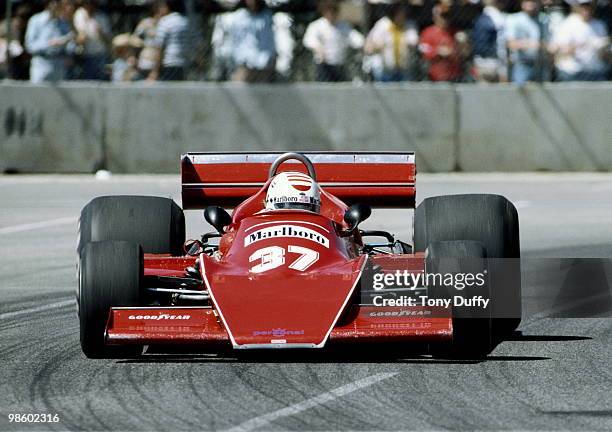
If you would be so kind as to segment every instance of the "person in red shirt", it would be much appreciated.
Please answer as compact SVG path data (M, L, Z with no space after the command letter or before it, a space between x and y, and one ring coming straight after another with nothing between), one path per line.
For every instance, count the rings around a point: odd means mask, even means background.
M464 75L463 64L469 53L469 48L466 36L464 32L458 32L449 26L449 7L445 4L437 4L433 9L433 24L423 30L420 39L419 47L424 59L429 63L429 70L428 74L431 81L460 81Z

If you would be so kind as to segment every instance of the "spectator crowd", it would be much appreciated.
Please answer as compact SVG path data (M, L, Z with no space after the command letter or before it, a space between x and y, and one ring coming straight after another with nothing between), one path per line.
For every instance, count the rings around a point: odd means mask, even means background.
M34 83L63 80L110 80L115 82L138 81L227 80L249 82L281 82L310 79L327 82L366 80L385 82L412 81L483 82L599 81L612 79L612 51L609 34L612 23L612 0L369 0L365 3L351 2L363 15L358 21L344 18L342 3L337 0L319 0L314 9L294 13L262 0L223 1L214 15L200 10L187 14L184 0L158 0L148 5L149 13L135 21L128 31L118 31L119 26L96 0L47 0L41 11L28 1L14 2L11 18L0 23L0 77L28 80Z

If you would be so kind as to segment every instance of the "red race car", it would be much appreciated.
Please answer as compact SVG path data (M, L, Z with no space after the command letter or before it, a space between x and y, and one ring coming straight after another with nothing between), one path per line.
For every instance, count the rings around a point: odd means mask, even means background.
M439 356L483 357L520 322L521 311L518 215L513 204L499 195L455 195L426 198L414 211L414 242L402 242L386 231L362 231L358 225L370 216L372 206L414 209L416 170L414 153L305 153L189 153L181 157L183 209L204 209L204 217L215 230L198 239L186 240L184 211L170 198L142 196L106 196L95 198L82 209L79 223L77 299L82 350L90 358L130 357L141 354L145 345L196 344L199 350L320 348L367 343L401 347L421 347L423 352ZM467 273L477 282L464 289ZM231 216L223 208L234 208Z

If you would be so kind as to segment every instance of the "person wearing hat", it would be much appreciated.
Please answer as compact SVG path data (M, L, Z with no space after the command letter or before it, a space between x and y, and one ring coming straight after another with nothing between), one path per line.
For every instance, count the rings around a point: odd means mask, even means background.
M113 82L129 82L141 79L137 66L138 62L138 50L142 48L143 42L141 39L128 33L124 33L114 37L112 41L113 53L115 59L112 65L112 69L111 78Z
M593 17L594 5L591 0L572 0L570 4L572 8L572 12L557 28L552 38L551 49L555 56L555 64L558 81L596 81L605 80L610 64L610 40L605 26L603 22Z

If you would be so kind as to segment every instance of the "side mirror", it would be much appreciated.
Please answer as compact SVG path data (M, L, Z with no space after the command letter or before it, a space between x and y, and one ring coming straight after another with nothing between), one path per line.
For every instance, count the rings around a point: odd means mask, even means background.
M215 228L220 234L224 234L224 227L231 224L232 219L228 212L221 207L215 206L208 206L204 211L204 216L207 222Z
M344 220L349 226L348 232L352 232L362 222L369 218L371 214L371 207L367 205L363 204L354 204L348 208L344 215Z
M186 240L183 246L185 253L190 256L199 256L204 251L204 247L202 243L198 240L193 239L189 239L187 240Z

